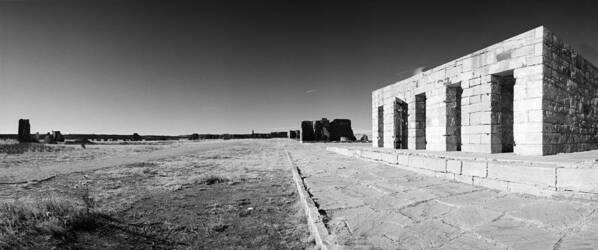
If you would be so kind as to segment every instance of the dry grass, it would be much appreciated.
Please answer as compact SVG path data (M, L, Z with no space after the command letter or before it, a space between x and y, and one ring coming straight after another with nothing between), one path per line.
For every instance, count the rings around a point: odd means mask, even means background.
M218 175L209 175L204 177L198 182L200 183L210 185L219 183L223 183L231 181L231 179L227 177Z
M62 243L67 243L72 240L74 231L86 231L93 230L100 226L99 220L102 216L94 211L93 205L93 201L85 191L80 202L74 200L62 197L36 198L28 198L0 203L0 249L27 248L42 248L52 242L58 245Z
M294 187L276 144L264 143L257 145L253 142L235 143L224 143L220 142L205 150L157 159L82 172L60 175L53 179L13 190L0 190L0 197L35 197L55 195L49 198L24 198L0 204L0 249L103 249L117 246L121 249L184 248L222 249L227 248L257 248L278 249L303 248L307 232L303 213L296 213ZM84 150L76 148L64 156L66 162L72 161L79 152L90 153L100 161L103 154L123 155L141 146L131 145L123 146L97 145ZM8 156L20 161L14 168L30 165L38 167L47 162L56 163L62 152L46 153L42 153ZM49 156L42 161L31 161L45 154Z

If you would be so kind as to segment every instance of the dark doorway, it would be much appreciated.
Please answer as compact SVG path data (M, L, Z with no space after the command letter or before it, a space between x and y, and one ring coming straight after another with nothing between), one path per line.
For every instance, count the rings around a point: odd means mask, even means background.
M492 75L491 80L492 88L491 105L492 116L491 119L492 124L491 126L492 136L491 140L493 153L504 152L513 152L514 145L513 126L513 100L515 79L511 70L500 74Z
M377 139L378 143L378 147L381 147L381 149L384 145L384 118L383 120L384 114L384 110L383 106L379 106L378 109L378 135Z
M446 98L446 151L461 151L461 99L463 90L460 85L447 85Z
M426 149L426 143L427 145L426 136L426 97L425 93L415 95L415 121L416 129L415 133L416 137L416 149Z
M408 139L408 129L407 125L408 115L408 104L400 99L396 98L394 106L394 125L395 123L394 132L394 149L408 149L407 137Z

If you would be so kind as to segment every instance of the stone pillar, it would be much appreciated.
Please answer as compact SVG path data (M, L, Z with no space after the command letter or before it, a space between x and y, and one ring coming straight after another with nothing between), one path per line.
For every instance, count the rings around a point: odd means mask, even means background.
M513 131L515 142L514 153L520 155L543 155L543 132L544 128L543 117L543 76L544 65L540 64L521 68L514 70L515 83L514 88L513 107L514 119Z
M491 125L492 109L491 96L492 92L491 75L483 75L481 77L470 79L467 85L462 85L463 89L461 100L461 129L462 151L467 152L477 152L492 153L491 142Z
M18 135L18 141L22 143L27 142L31 142L30 126L29 121L28 119L21 119L19 120Z

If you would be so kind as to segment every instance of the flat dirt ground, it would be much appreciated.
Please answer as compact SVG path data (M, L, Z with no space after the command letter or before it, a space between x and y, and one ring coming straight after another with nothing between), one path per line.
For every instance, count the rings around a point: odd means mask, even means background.
M0 216L0 248L63 249L239 249L247 248L276 249L298 249L313 248L313 240L309 235L304 212L301 208L284 145L297 142L286 140L232 140L221 141L149 143L129 145L89 145L85 150L79 146L58 145L44 152L29 152L21 154L0 154L0 196L3 212ZM77 214L88 215L76 220L69 213L72 206L77 208Z

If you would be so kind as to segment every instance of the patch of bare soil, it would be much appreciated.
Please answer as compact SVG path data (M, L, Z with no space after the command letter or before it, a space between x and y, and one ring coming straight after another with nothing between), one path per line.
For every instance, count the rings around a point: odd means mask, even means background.
M61 232L33 230L3 230L7 226L5 218L0 215L0 248L9 246L27 248L88 249L241 249L245 248L286 249L310 248L314 245L309 240L307 227L303 212L298 204L298 198L290 172L289 166L285 164L280 142L229 142L225 145L215 145L214 149L154 161L63 175L38 183L0 186L0 199L5 201L26 199L36 201L46 197L59 197L81 208L75 212L83 215L83 225L80 220L73 221L68 213L60 213L62 217L42 218L23 225L36 228L40 225L60 226ZM52 211L39 211L35 212L41 214L52 214Z

